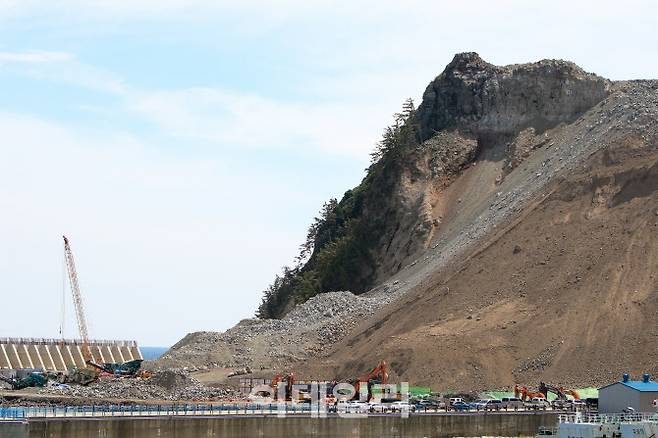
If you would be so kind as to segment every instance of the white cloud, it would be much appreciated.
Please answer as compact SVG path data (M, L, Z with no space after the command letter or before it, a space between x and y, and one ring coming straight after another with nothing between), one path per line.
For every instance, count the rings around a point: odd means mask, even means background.
M0 16L13 17L18 17L31 14L44 15L56 13L69 16L76 15L104 20L120 18L128 18L135 19L168 17L178 19L186 17L192 17L201 18L212 12L229 14L234 12L249 13L260 11L271 19L278 17L298 16L319 7L325 8L333 3L325 0L316 0L312 3L296 0L279 0L272 2L263 2L259 0L244 0L237 2L226 0L136 0L132 1L98 0L91 3L84 0L61 0L57 2L45 2L38 0L1 0L0 5Z
M360 103L351 101L344 83L334 83L335 91L342 87L343 98L329 102L324 98L300 102L278 100L253 94L233 92L217 88L191 88L149 91L133 87L112 73L81 62L72 55L58 56L59 52L43 52L13 53L5 52L4 60L20 61L16 69L20 73L36 79L67 84L112 95L117 98L119 103L103 108L104 113L124 112L155 124L159 132L166 135L212 143L228 150L251 149L281 149L346 156L365 162L385 122L389 119L391 105L383 105L369 93ZM38 65L24 65L23 62L36 62L37 58L44 62ZM47 59L62 61L55 63L45 63ZM0 63L4 54L0 53ZM83 110L84 104L77 107Z
M72 54L64 52L40 51L30 51L26 52L0 52L0 63L6 62L23 63L44 63L68 61L73 60L74 56Z
M175 136L201 139L217 143L229 148L271 148L313 151L329 154L336 154L361 159L367 156L377 138L384 115L376 106L360 105L352 103L304 103L284 102L253 95L233 93L217 89L188 89L176 91L165 91L149 93L134 93L126 101L129 109L156 123L161 130Z
M0 333L21 336L55 336L59 321L57 308L61 291L61 235L67 232L73 243L88 311L92 336L103 338L138 338L147 343L173 342L190 330L228 328L237 318L251 316L260 298L260 292L278 269L292 258L304 229L288 231L284 206L309 202L304 186L292 186L271 175L261 175L248 169L234 168L217 156L207 155L193 159L168 154L131 135L119 132L84 132L41 119L0 112L0 131L4 134L0 166L0 240L4 245L0 257L0 274L7 299L13 296L17 302L31 301L44 304L32 307L30 318L5 313L0 320ZM69 336L76 335L69 320Z
M122 80L110 72L92 66L78 60L74 54L60 51L1 51L0 56L0 65L4 64L9 69L20 74L42 80L67 84L96 91L100 91L112 94L121 95L127 91L126 87Z
M31 65L24 69L23 73L37 79L61 83L120 96L128 92L128 88L122 79L110 72L84 63L72 58L66 62L50 63L37 66Z

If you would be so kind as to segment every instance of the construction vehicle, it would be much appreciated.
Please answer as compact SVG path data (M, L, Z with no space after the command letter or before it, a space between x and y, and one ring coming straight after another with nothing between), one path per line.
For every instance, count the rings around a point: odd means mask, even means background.
M285 401L292 401L292 396L294 381L294 376L293 372L288 374L277 374L272 380L270 385L274 392L274 400L278 399L279 393L279 385L285 383L285 388L284 397Z
M18 390L30 387L44 387L48 381L48 377L42 373L36 372L30 374L26 377L21 379L14 378L10 378L0 375L0 380L5 382L11 385L13 390Z
M539 388L539 392L543 394L547 398L549 392L555 394L558 400L566 400L569 398L566 396L571 396L575 400L580 400L580 396L577 391L569 389L562 387L557 387L540 381Z
M87 364L100 371L117 377L136 377L138 376L143 377L146 372L140 372L141 365L144 360L138 359L120 364L114 363L97 364L92 361L88 361Z
M93 357L89 345L89 338L82 297L79 285L78 276L72 251L67 237L63 235L64 245L64 251L71 290L76 313L76 319L80 336L82 341L81 352L87 367L87 371L75 368L70 371L69 376L66 380L70 382L86 385L98 379L100 372L97 365L93 361Z
M514 393L516 398L520 398L524 402L529 399L546 399L546 395L544 393L531 391L525 386L521 387L515 384L514 389Z
M356 399L360 397L361 384L364 383L367 385L367 401L371 401L374 397L373 390L373 386L376 384L386 385L388 381L387 363L382 359L377 366L373 368L370 372L353 383L355 390L354 398Z
M63 235L64 243L64 250L69 279L76 313L76 319L80 336L82 341L81 351L86 365L86 370L79 368L72 370L69 381L86 385L98 379L102 372L117 376L126 376L130 377L143 376L145 375L139 372L143 360L135 360L121 364L111 363L98 364L94 362L89 343L89 339L83 301L80 289L77 272L73 255L68 238Z
M82 367L84 368L73 367L67 373L63 373L58 377L58 382L64 384L71 383L86 386L98 380L100 372L98 370L91 367Z

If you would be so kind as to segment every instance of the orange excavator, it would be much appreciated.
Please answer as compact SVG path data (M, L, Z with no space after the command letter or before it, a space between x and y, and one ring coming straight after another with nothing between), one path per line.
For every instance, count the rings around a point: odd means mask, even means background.
M549 392L555 394L558 400L567 400L567 396L571 396L576 400L580 400L580 396L577 391L565 388L566 387L557 387L540 381L539 392L543 393L546 398Z
M281 382L285 382L285 401L292 401L292 396L294 380L294 376L293 372L288 374L277 374L272 380L270 385L274 391L274 398L277 399L278 397L278 387Z
M575 400L580 400L580 396L578 392L576 390L566 389L562 387L561 386L561 390L567 395L571 395L574 399Z
M522 401L526 401L527 399L538 398L546 398L546 395L540 391L536 392L530 391L526 386L520 387L516 384L514 387L514 393L516 398L520 398Z
M359 396L361 383L367 383L367 401L371 401L373 397L373 385L378 384L386 385L388 381L388 376L387 365L385 361L381 360L378 365L374 368L366 375L358 379L354 384L356 392L353 398L358 398Z

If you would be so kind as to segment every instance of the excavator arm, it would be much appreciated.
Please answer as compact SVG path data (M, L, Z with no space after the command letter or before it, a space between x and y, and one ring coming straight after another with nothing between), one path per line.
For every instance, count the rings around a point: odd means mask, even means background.
M371 370L368 374L362 377L354 384L356 392L355 393L355 397L359 397L360 387L361 383L366 383L368 391L367 400L369 401L373 398L372 389L373 384L380 384L384 385L387 384L389 375L387 369L387 363L383 360L381 360L378 365Z
M576 390L566 389L562 388L562 390L565 394L570 395L576 400L580 400L580 396L578 392Z
M278 397L278 387L281 382L285 382L286 386L285 399L289 401L292 397L292 393L294 382L294 373L284 375L280 374L275 375L272 380L270 385L274 391L275 397Z
M559 400L567 400L567 395L572 396L575 400L579 400L580 397L577 391L565 388L566 387L557 387L540 381L539 392L543 393L546 398L549 392L555 394Z

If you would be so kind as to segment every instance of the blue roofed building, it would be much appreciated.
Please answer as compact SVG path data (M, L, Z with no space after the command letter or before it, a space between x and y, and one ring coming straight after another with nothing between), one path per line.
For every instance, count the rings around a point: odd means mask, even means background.
M641 381L634 381L630 379L628 374L624 374L622 380L603 387L599 389L599 412L604 413L612 413L621 412L628 408L632 408L637 412L654 412L657 410L652 402L658 398L658 382L651 380L649 374L644 374Z

